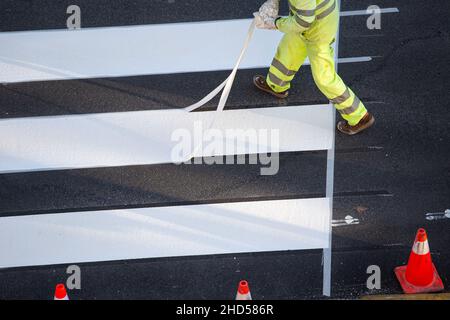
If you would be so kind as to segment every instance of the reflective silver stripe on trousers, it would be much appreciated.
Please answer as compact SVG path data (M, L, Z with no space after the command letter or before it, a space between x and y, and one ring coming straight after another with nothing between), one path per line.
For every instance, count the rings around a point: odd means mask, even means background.
M285 67L281 62L274 58L271 65L276 68L276 69L282 73L287 76L291 76L295 75L296 71L291 70Z
M289 81L284 81L279 78L275 75L273 73L269 72L269 78L271 82L272 82L278 86L283 87L289 84Z
M340 104L344 102L351 97L350 91L347 87L345 91L342 95L335 98L329 101L332 102L334 104Z
M359 98L355 96L355 98L353 104L349 107L340 110L338 111L342 114L349 115L356 111L358 108L361 102Z
M301 26L306 28L310 28L312 24L313 23L310 23L302 19L297 15L295 15L295 19L297 23Z
M332 6L324 11L320 14L316 16L316 20L317 19L319 20L324 18L331 14L335 9L336 7L336 0L335 0Z

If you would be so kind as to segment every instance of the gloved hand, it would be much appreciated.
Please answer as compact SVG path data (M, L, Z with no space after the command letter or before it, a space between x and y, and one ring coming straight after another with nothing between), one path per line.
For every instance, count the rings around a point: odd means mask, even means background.
M260 7L259 12L260 16L264 18L270 18L275 19L278 17L279 11L279 0L268 0Z
M262 16L259 12L255 12L254 14L256 22L256 27L260 29L276 30L277 29L275 23L275 18L270 17L266 17Z

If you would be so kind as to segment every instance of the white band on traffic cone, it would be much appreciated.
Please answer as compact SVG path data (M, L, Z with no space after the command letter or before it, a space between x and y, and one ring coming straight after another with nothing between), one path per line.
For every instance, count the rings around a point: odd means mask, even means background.
M420 255L425 255L429 253L430 251L428 240L423 241L425 242L416 241L413 246L412 250L415 254Z

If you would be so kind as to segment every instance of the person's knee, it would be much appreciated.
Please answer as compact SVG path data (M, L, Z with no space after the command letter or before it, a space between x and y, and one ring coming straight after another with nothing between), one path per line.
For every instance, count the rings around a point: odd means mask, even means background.
M313 72L313 77L316 84L321 91L329 91L333 86L335 82L336 78L336 74L333 72L323 72L323 70L322 70L318 72Z

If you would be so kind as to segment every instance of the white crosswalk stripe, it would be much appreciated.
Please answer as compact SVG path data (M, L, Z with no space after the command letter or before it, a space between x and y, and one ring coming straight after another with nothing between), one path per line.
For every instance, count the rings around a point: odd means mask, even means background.
M144 75L167 74L190 72L204 72L230 69L238 54L240 46L244 40L250 19L235 20L120 27L96 28L89 28L78 30L66 30L11 32L0 33L0 83L9 83L31 81L39 81ZM240 69L263 68L270 64L276 47L282 36L280 33L257 30ZM350 57L342 62L366 61L371 57Z
M183 154L171 154L179 142L172 134L178 130L186 130L193 139L200 135L201 141L189 141L191 147L188 154L197 157L225 156L246 153L263 153L320 150L328 150L332 145L332 109L327 105L269 108L223 111L215 120L216 112L187 112L183 110L166 110L46 117L38 117L0 120L0 135L5 138L0 141L0 148L7 157L0 158L0 172L16 172L46 170L153 164L188 161ZM260 139L259 134L226 136L226 130L245 131L250 129L256 132L266 130L269 135L275 129L280 142L269 139ZM208 138L208 132L219 130L225 134L221 137ZM224 146L218 150L207 149L208 144L219 144ZM242 140L241 153L235 145L238 139ZM205 148L197 148L201 143Z
M136 209L65 213L2 218L0 225L0 241L3 245L8 244L8 250L0 251L0 268L26 266L131 259L182 256L288 250L313 249L326 247L328 239L329 200L321 198L315 199L303 199L248 202Z

